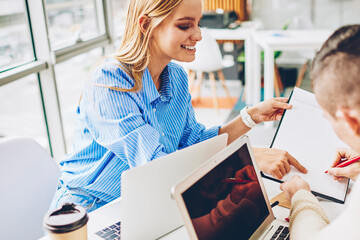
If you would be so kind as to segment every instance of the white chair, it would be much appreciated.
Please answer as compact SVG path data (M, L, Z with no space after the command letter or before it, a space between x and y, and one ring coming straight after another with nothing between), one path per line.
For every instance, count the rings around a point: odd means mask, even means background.
M44 231L42 227L43 218L49 208L52 199L56 190L60 172L59 166L37 142L29 138L4 138L0 140L0 191L1 195L0 200L0 239L32 239L38 239L44 235Z
M200 99L200 90L203 79L203 73L205 72L209 74L209 78L211 86L213 98L213 105L217 110L219 106L217 96L215 78L214 72L216 72L221 83L226 92L228 98L232 101L230 95L229 91L226 85L225 80L222 69L233 66L235 61L231 60L224 60L221 53L219 46L216 41L205 29L201 29L202 33L202 40L196 44L196 50L195 61L188 63L181 63L184 68L189 70L189 85L190 91L191 93L196 74L199 79L199 86L197 89L198 96Z

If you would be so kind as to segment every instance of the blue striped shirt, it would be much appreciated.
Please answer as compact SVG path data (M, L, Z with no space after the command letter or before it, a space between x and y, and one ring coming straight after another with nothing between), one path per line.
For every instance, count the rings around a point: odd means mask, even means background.
M99 85L131 89L135 82L123 69L119 68L119 62L114 59L109 59L96 69L84 90L77 112L77 124L74 136L74 152L68 155L60 162L62 174L60 180L63 185L69 188L78 188L109 203L121 195L121 173L130 168L144 164L152 160L217 135L219 130L219 126L208 129L196 121L191 103L191 97L188 90L188 82L186 73L180 66L174 63L169 63L161 74L162 84L160 91L156 89L148 69L144 71L142 80L143 88L138 92L122 92L99 86Z

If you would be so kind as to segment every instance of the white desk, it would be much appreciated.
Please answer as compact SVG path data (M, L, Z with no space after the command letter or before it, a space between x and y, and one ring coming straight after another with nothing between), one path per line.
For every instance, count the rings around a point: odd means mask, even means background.
M257 31L252 34L253 40L252 58L246 59L246 62L252 61L253 65L253 77L252 81L254 84L251 93L253 95L252 104L260 102L261 61L260 54L262 47L264 50L264 99L268 99L274 97L274 51L285 51L289 50L293 51L306 50L318 50L330 35L332 31L328 30L282 30L278 31Z
M88 232L93 232L100 229L104 228L114 223L114 220L109 217L114 215L112 214L118 214L120 211L120 206L122 200L118 199L94 211L89 214ZM323 207L331 220L332 220L340 214L344 208L344 205L329 201L321 199L320 203ZM279 183L267 179L263 179L264 184L268 195L270 200L272 198L281 192L279 188ZM183 227L176 230L165 236L160 240L183 240L189 239L186 229ZM279 206L274 206L273 210L275 217L281 219L285 219L289 214L289 209L284 208ZM43 240L48 240L50 239L46 236L40 239Z
M245 56L250 56L246 59L245 66L245 91L248 93L252 90L252 70L251 59L252 53L251 55L252 34L261 26L257 23L255 23L249 27L240 27L236 29L207 29L209 33L214 39L219 40L244 40L244 46ZM248 104L252 104L251 98L251 94L247 94L246 95L246 101Z

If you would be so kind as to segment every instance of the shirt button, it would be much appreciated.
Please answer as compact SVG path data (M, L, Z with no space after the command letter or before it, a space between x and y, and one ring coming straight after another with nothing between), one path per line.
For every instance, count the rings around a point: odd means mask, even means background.
M157 109L153 108L153 112L156 112L156 110Z

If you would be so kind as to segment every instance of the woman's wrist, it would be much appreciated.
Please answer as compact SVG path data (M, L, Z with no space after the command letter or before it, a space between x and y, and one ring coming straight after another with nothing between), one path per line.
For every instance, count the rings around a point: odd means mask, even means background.
M251 115L248 112L249 107L247 106L243 108L240 112L241 119L244 124L249 128L252 128L256 126L257 124L253 119Z
M256 106L251 106L253 107L248 107L247 110L247 112L255 123L257 124L261 122L258 117L258 108L257 110Z

